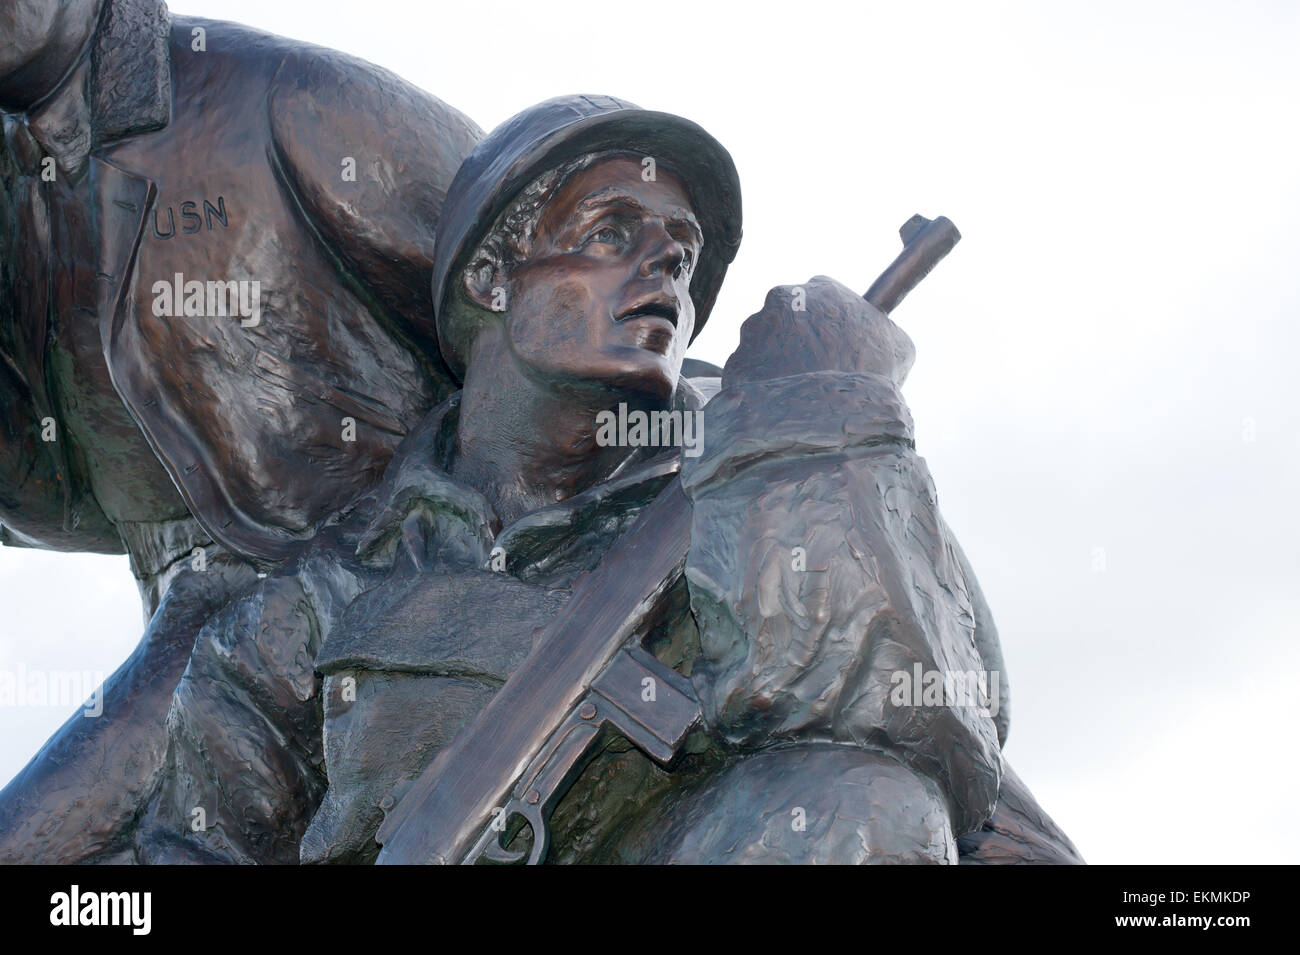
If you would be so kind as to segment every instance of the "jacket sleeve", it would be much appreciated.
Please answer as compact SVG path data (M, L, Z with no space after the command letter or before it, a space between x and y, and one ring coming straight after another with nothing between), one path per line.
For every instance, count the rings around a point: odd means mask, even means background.
M814 371L765 380L725 381L723 389L705 408L703 455L684 460L683 483L694 504L692 542L686 571L703 654L692 675L712 729L734 747L759 748L784 740L848 743L889 754L934 781L947 798L954 834L976 830L993 812L1002 768L997 729L998 676L987 670L976 641L977 615L959 549L939 514L935 488L924 461L914 451L911 419L894 382L888 375L839 371Z
M279 68L268 101L274 156L280 173L319 237L380 304L401 333L442 369L434 328L430 285L434 240L447 189L461 162L483 135L478 126L460 112L379 67L329 50L311 48L289 54Z

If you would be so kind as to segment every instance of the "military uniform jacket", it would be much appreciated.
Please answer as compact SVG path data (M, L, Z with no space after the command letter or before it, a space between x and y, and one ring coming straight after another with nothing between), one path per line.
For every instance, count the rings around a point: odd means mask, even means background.
M7 413L0 431L0 522L5 543L120 553L134 527L195 516L211 540L266 566L282 559L311 537L321 522L375 483L401 437L451 390L435 342L429 284L435 229L448 183L482 132L462 114L379 68L347 56L226 23L170 16L159 0L107 0L92 49L56 92L24 116L6 115L0 157L0 397ZM47 418L57 426L57 440L41 433Z

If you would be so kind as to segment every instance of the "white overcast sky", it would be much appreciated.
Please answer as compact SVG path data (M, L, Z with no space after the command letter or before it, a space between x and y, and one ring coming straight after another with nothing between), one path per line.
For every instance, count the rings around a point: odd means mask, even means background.
M897 228L914 212L952 217L965 239L895 316L917 343L918 362L905 390L945 514L974 564L1001 630L1013 697L1008 759L1090 862L1299 862L1295 718L1300 667L1297 506L1300 211L1300 5L1284 3L789 3L349 2L177 0L172 11L235 21L343 50L385 66L463 110L487 130L529 104L560 93L605 92L697 120L733 153L744 189L745 239L709 325L691 354L721 363L769 288L825 273L863 290L898 251ZM139 603L125 559L0 550L0 668L113 670L141 632ZM12 777L66 716L67 710L0 707L0 782Z

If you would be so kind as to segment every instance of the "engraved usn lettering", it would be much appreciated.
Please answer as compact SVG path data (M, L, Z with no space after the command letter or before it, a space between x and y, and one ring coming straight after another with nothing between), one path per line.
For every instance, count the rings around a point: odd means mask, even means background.
M229 216L224 197L218 195L215 204L204 197L197 201L187 200L179 203L179 216L181 220L181 232L186 235L201 232L205 223L208 231L215 229L214 220L224 229L229 226ZM169 239L176 235L176 224L177 212L171 204L164 207L155 207L153 221L153 233L156 238ZM162 214L165 210L168 225L165 231L161 228ZM200 201L202 206L200 215Z

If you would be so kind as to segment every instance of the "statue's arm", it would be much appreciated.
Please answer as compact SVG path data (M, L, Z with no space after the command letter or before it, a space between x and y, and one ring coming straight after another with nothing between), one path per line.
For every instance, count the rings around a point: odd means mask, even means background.
M313 48L288 55L277 73L267 104L278 171L313 228L346 270L355 276L402 333L439 365L430 288L434 241L446 191L462 160L482 136L482 131L462 113L381 68L332 51Z
M840 284L818 278L800 287L773 290L763 311L746 322L738 354L728 363L721 391L704 410L705 454L685 461L682 479L695 508L687 571L693 613L700 630L701 656L692 673L710 727L738 756L672 813L676 835L656 841L676 861L957 861L956 837L978 828L992 814L1002 765L992 707L922 699L900 683L932 674L979 677L986 668L975 642L976 614L957 547L938 511L935 487L913 444L911 419L897 389L912 358L910 343L887 318Z

